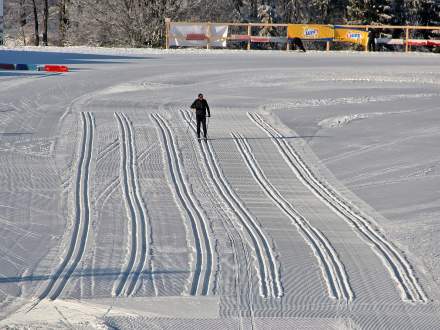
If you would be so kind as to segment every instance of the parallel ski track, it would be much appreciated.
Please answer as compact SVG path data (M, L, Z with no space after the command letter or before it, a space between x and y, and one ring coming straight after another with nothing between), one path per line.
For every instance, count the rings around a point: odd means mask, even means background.
M213 248L208 231L208 225L204 216L197 202L196 198L193 194L182 170L183 166L181 161L175 139L169 126L160 114L154 114L150 116L156 123L162 135L174 189L178 202L185 211L190 219L192 231L194 236L195 252L195 265L190 292L191 295L208 295L210 292L210 281L213 271Z
M79 158L77 162L77 169L75 185L75 220L70 244L67 252L62 262L56 271L52 276L48 285L38 298L39 302L49 296L51 300L57 299L65 287L70 277L75 270L81 259L84 253L88 236L90 223L90 209L89 186L90 177L89 175L92 156L92 152L94 132L94 120L92 114L88 112L80 112L83 128L81 147L79 154ZM64 275L63 274L70 262L70 265ZM59 278L60 282L56 285Z
M127 211L131 224L131 243L129 259L125 270L120 278L119 283L114 291L114 295L119 296L123 294L128 297L133 294L140 275L146 266L150 247L149 236L150 229L148 214L140 190L137 172L136 152L135 145L135 139L132 124L125 114L121 113L114 113L115 117L118 123L121 154L121 165L120 172L123 194Z
M312 249L319 263L328 291L330 298L339 300L348 303L352 302L354 295L350 286L345 269L336 252L325 236L317 229L312 226L281 194L270 182L259 165L247 140L242 135L231 133L232 136L242 157L255 180L271 199L275 205L279 207L290 219L306 242Z
M239 198L232 189L223 174L214 153L211 142L207 140L206 144L201 142L202 145L201 149L206 166L214 183L218 194L225 202L238 218L248 234L251 240L251 245L255 254L253 257L256 262L257 273L258 273L260 295L265 298L274 297L279 298L283 296L283 288L281 282L280 274L273 249L265 233L245 207ZM186 122L195 130L195 124L191 122L191 117L187 112L181 111L181 114Z
M352 206L341 196L329 186L322 183L308 167L301 157L276 129L269 124L258 114L248 112L248 117L271 138L285 160L300 181L306 186L321 200L331 209L354 228L361 238L362 238L372 247L374 252L379 256L392 278L396 283L401 293L401 300L413 303L427 303L428 299L417 280L409 263L393 245L375 229L371 223L361 211Z

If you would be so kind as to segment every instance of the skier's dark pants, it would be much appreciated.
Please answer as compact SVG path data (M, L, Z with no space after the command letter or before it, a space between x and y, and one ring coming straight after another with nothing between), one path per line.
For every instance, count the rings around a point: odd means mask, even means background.
M203 126L203 130L205 139L207 136L206 120L206 116L202 116L196 115L197 127L197 137L200 138L200 129L201 123Z

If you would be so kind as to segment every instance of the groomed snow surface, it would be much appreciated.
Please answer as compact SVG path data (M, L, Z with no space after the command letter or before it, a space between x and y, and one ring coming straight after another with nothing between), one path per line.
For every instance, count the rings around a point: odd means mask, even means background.
M30 48L14 49L0 48L0 63L66 64L72 69L67 75L0 70L0 328L237 329L434 329L440 325L440 254L438 222L440 215L440 56L427 54L246 51L92 49L88 48L48 49ZM209 120L209 141L199 143L195 138L194 116L188 108L199 92L204 93L211 107L212 116Z

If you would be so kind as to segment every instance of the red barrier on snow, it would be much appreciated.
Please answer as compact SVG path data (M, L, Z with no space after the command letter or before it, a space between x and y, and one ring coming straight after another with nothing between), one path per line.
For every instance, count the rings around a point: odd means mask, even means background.
M186 40L194 40L198 41L202 40L206 40L208 39L206 35L205 34L201 34L191 33L186 35Z
M51 72L68 72L69 70L67 66L59 65L44 65L44 71Z

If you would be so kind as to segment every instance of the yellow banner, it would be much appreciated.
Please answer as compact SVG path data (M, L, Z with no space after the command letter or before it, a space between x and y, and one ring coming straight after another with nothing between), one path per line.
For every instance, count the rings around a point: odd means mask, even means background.
M328 25L308 24L288 24L288 38L293 39L291 38L296 38L312 40L332 40L334 37L334 31L333 27Z
M349 42L358 44L362 45L366 47L368 43L368 32L354 29L339 28L335 28L334 32L335 34L335 41Z

